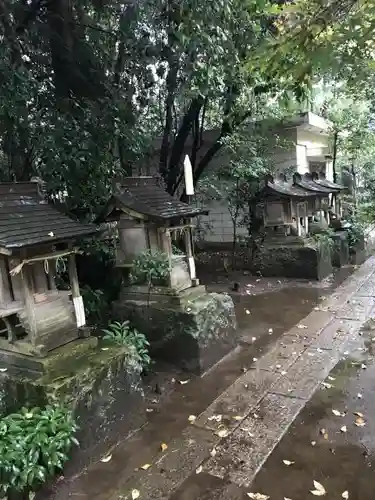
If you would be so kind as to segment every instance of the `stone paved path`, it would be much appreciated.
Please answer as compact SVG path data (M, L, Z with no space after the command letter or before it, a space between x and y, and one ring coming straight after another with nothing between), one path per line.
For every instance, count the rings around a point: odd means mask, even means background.
M204 391L201 400L185 405L181 415L174 414L168 419L167 406L150 427L112 451L111 462L94 464L83 474L62 485L51 498L62 500L70 498L97 500L131 499L131 490L139 490L139 499L160 500L195 500L246 499L255 477L293 422L344 354L357 341L359 328L374 314L375 298L375 257L371 257L327 299L298 324L281 336L267 353L254 363L206 408L202 408ZM199 381L204 389L207 384L215 385L215 377L220 377L220 370L215 370L215 375L210 381L210 374ZM189 390L188 385L176 395L184 402L184 390ZM160 445L163 441L169 447L162 452ZM152 465L145 471L140 467L147 463ZM196 417L193 422L189 423L188 415Z

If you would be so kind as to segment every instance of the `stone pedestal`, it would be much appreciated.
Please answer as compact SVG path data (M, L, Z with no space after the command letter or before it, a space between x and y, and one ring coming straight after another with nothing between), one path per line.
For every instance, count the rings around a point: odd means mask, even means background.
M366 260L367 256L365 240L364 235L361 235L350 250L350 259L352 263L356 265L360 265Z
M56 401L65 402L74 412L79 428L77 438L80 443L79 449L74 452L76 458L67 467L74 467L74 471L81 469L91 461L98 460L108 447L116 443L120 434L122 439L141 426L146 420L144 397L140 376L141 368L133 359L130 352L124 347L109 346L92 348L85 351L73 351L77 355L72 357L72 347L68 344L53 353L55 364L51 357L48 371L39 374L30 370L24 371L17 367L9 367L7 371L0 374L0 416L17 411L21 407L43 406Z
M332 252L330 246L324 242L315 242L312 244L307 244L289 237L277 241L266 241L255 256L253 263L254 269L258 271L264 276L275 276L295 278L303 278L315 280L322 280L333 272L332 266L331 257Z
M332 253L332 265L335 267L341 267L345 265L349 262L350 257L349 252L349 247L347 235L346 231L336 231L332 236L333 244L334 242Z
M129 319L134 327L146 335L151 344L151 356L160 358L194 373L201 374L212 366L237 345L236 330L236 320L233 301L228 294L207 293L204 287L199 286L190 288L180 293L159 289L153 289L148 297L133 288L125 290L123 296L114 306L115 317L122 320Z

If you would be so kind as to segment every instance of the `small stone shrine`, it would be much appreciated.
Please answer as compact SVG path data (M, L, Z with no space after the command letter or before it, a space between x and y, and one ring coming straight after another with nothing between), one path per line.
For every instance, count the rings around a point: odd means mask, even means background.
M307 173L302 176L296 173L293 177L294 184L312 193L316 193L315 205L315 209L308 214L311 216L310 233L316 235L326 232L329 227L331 231L331 239L333 240L332 251L332 265L335 267L341 267L349 262L349 247L347 234L341 223L341 207L339 194L344 188L338 184L328 181L323 174L311 173Z
M264 241L254 259L254 267L265 276L277 276L296 277L314 279L322 279L332 272L331 253L329 246L323 241L313 241L310 237L310 225L314 219L321 220L328 215L327 198L330 191L317 185L314 186L309 178L303 178L297 174L289 182L283 173L275 178L268 176L258 196L258 214L263 217L264 235ZM328 229L328 221L325 225Z
M59 347L83 337L81 328L85 326L85 316L82 298L80 294L75 259L76 250L73 245L76 239L96 233L95 226L81 224L69 218L45 201L39 190L39 184L34 182L0 184L0 361L14 365L30 364L25 357L34 358L34 366L50 352ZM57 290L55 283L55 272L56 260L68 256L68 269L71 286L71 291ZM39 368L44 369L42 360Z
M146 335L151 343L153 354L178 364L186 369L198 372L203 372L234 347L236 343L235 332L236 324L233 301L228 294L207 293L206 288L200 284L196 276L193 246L193 230L192 219L207 211L182 202L167 193L154 177L128 177L113 183L113 193L98 222L117 222L118 247L117 252L117 266L124 274L124 285L119 299L114 305L114 316L119 319L129 319L134 327ZM135 259L147 251L151 254L162 254L168 262L168 270L166 278L157 283L130 282L129 278ZM184 250L178 252L173 242L182 238Z
M79 288L75 258L77 239L97 233L97 226L80 224L59 211L56 206L46 202L38 182L0 183L0 416L17 411L24 406L31 408L61 401L72 409L80 429L78 435L82 464L98 456L101 438L110 443L117 437L115 424L121 421L121 434L134 430L144 422L144 398L140 377L141 367L129 359L129 351L121 346L109 346L103 349L97 347L98 337L89 336L89 329L85 327L85 313ZM68 260L66 267L70 280L70 290L58 290L55 283L55 269L57 258Z

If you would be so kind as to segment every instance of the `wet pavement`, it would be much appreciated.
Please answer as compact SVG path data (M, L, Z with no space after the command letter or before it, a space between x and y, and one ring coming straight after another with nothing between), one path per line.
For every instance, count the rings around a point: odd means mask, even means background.
M111 461L94 463L82 475L66 477L44 498L62 500L73 498L96 500L132 499L132 490L139 493L139 499L182 500L246 499L249 492L267 494L273 500L314 498L308 491L314 488L313 479L326 487L328 498L343 498L342 493L348 489L351 498L369 499L374 497L370 484L374 480L371 456L375 440L370 415L374 415L375 405L371 349L364 351L370 344L370 334L358 335L359 328L372 314L375 303L375 260L370 259L331 295L335 287L345 276L345 270L334 280L319 286L304 282L270 281L252 277L252 286L247 286L249 278L245 276L239 293L234 295L242 336L241 346L201 378L187 378L186 374L164 367L148 379L149 423L129 438L110 451ZM363 413L366 425L356 426L354 412ZM339 411L341 416L333 415L332 409ZM294 462L287 467L282 460ZM345 424L347 432L339 431Z

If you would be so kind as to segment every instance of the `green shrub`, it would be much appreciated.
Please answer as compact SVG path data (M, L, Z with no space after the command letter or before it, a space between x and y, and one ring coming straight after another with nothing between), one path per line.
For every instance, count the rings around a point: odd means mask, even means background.
M94 324L101 324L104 316L108 308L108 303L105 296L103 291L99 289L93 290L89 285L85 285L81 287L81 294L83 299L86 317L89 323Z
M115 344L129 347L137 361L145 368L150 364L151 360L148 349L150 345L145 335L139 332L134 328L131 327L129 321L121 322L114 322L109 325L108 328L103 330L104 335L103 339Z
M68 458L68 453L73 443L79 445L74 435L77 427L70 411L62 406L54 405L43 409L39 408L28 409L24 408L18 413L10 414L0 419L0 498L9 498L17 492L22 493L24 498L32 498L34 492L45 482L56 475L63 467Z
M166 254L157 250L146 250L140 254L133 260L130 275L130 279L131 283L153 285L160 285L165 283L169 273L169 260Z

